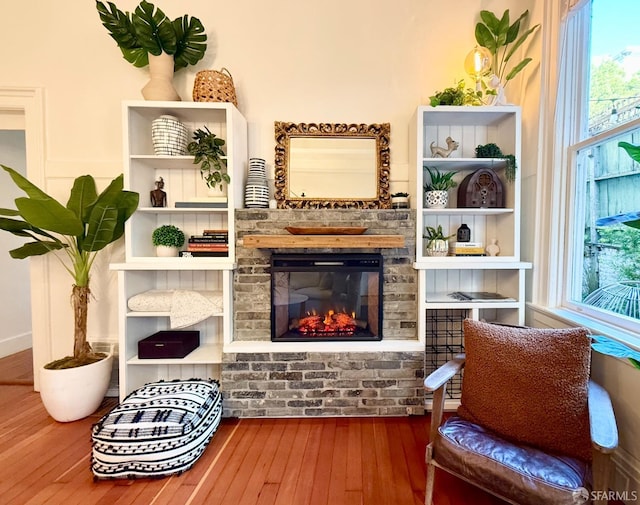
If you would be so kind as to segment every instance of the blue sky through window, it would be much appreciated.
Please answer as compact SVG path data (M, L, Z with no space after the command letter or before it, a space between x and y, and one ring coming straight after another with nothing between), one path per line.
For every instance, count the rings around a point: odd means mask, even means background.
M592 57L608 55L614 57L624 49L630 46L637 46L640 51L640 0L593 0L592 21Z

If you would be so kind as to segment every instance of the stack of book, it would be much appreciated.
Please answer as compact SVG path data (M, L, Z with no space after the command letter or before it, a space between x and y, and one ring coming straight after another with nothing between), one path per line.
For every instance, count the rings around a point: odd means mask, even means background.
M453 249L453 254L456 256L485 256L485 249L483 243L479 242L455 242Z
M181 251L179 256L186 257L223 257L228 256L229 249L228 242L228 230L220 229L204 230L202 235L193 235L189 238L186 251Z

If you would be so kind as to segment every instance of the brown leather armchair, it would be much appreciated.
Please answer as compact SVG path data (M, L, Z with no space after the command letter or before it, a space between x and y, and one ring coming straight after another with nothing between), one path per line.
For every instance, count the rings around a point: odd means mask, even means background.
M425 391L434 393L429 443L426 450L427 475L425 505L432 505L436 466L512 504L523 505L606 503L603 493L591 493L592 490L608 490L610 470L609 463L611 454L617 446L617 429L611 403L605 390L590 380L588 390L588 403L590 430L592 445L592 463L555 453L549 453L528 445L507 440L482 426L469 421L457 415L443 416L445 395L447 382L465 366L465 354L460 354L428 376L424 382ZM536 423L536 419L531 419L530 423Z

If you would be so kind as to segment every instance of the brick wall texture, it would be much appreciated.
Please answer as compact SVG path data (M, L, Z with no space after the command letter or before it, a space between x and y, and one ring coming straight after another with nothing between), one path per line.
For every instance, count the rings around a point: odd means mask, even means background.
M424 401L422 386L424 363L423 352L375 352L376 342L371 342L371 352L308 352L224 353L221 378L224 401L224 415L230 417L370 416L422 414ZM417 274L411 265L415 254L415 218L412 210L298 210L247 209L236 211L237 267L234 277L234 341L270 341L270 257L273 252L304 253L306 249L263 250L242 248L241 239L247 233L286 234L285 226L366 226L368 234L402 234L405 239L405 247L390 249L312 249L313 253L348 252L381 252L384 263L383 309L383 340L416 340L417 294Z

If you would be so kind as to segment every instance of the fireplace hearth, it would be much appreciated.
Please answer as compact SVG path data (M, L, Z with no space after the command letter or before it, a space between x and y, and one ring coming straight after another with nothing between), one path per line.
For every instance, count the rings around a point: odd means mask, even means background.
M382 339L383 257L379 254L273 254L271 258L271 340L277 342L350 341L376 341Z

